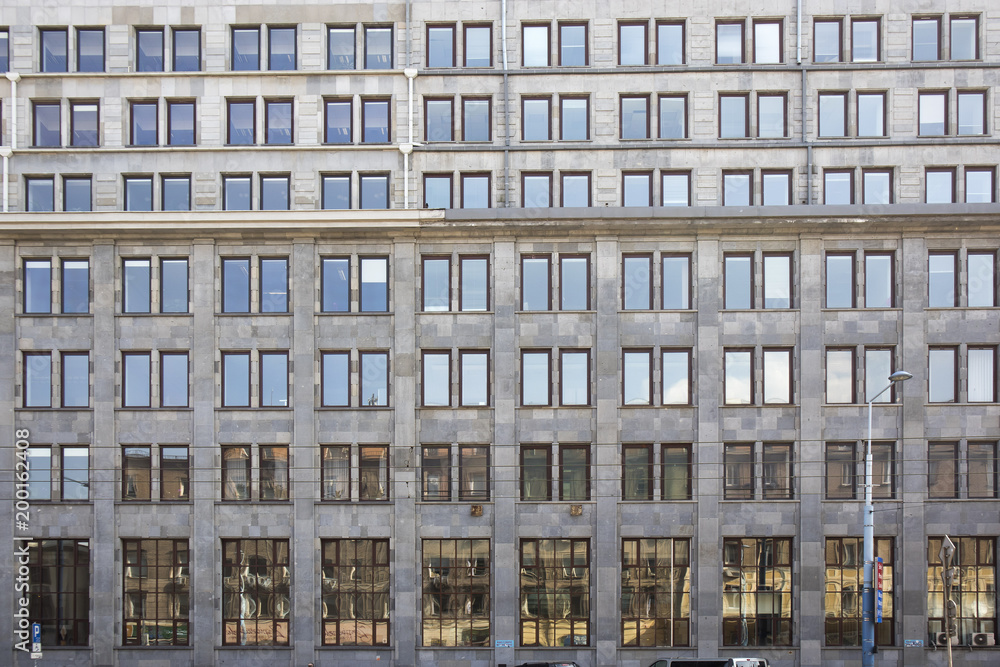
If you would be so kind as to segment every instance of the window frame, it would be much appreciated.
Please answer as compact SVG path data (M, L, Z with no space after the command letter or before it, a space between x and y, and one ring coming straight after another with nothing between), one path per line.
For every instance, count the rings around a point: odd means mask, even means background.
M458 407L488 407L492 405L490 388L491 380L490 349L459 349L458 354ZM472 377L472 370L467 373L466 358L485 357L484 377L482 379L482 385L485 401L480 403L470 401L465 391L471 383L467 381Z
M462 108L462 142L491 142L493 138L492 133L492 97L488 96L461 96ZM470 138L470 128L476 125L470 120L474 120L478 123L485 119L486 127L486 136L483 138ZM486 113L484 119L477 118L473 118L469 111L468 103L479 104L486 102Z
M421 368L421 407L428 408L452 408L451 350L445 349L422 349L420 358ZM443 360L444 368L436 368L437 372L444 371L445 377L444 387L442 388L437 380L432 379L432 375L436 376L436 373L431 373L428 365L431 360L436 360L439 365ZM438 397L437 392L443 391L443 396Z
M621 405L626 407L643 406L653 406L654 380L653 348L622 348L621 357L622 370L621 399ZM636 362L640 362L645 358L645 377L635 376L630 372L630 366L634 371L642 369L636 367ZM639 395L643 387L645 382L645 395ZM629 363L629 357L633 357L637 361ZM632 401L628 399L634 397Z
M263 102L264 108L264 143L268 145L292 145L295 141L295 116L294 101L289 98L264 98ZM282 118L281 111L286 105L288 110L287 121L287 128L281 124ZM287 130L287 140L281 140L283 135Z
M591 387L592 383L592 373L591 352L590 348L562 348L558 350L559 400L559 407L578 407L591 406L593 402ZM573 400L567 393L566 368L566 359L568 355L584 357L585 374L583 402Z
M938 15L929 16L920 15L911 17L911 54L910 58L912 62L927 62L940 61L942 53L942 17ZM934 32L933 57L927 58L922 55L918 58L918 53L917 28L918 24L928 24L932 22L934 25ZM927 43L921 42L922 45ZM925 47L921 46L921 50Z
M728 19L726 20L716 20L714 33L715 41L715 55L714 64L719 65L733 65L746 63L746 29L745 20L741 19L737 20ZM739 27L739 52L738 56L727 56L723 58L721 50L723 42L720 31L727 27ZM728 36L727 39L732 39L734 36ZM732 60L733 57L738 57L738 60Z
M558 63L560 67L586 67L590 65L589 54L589 26L587 21L560 21L557 23L558 33ZM568 48L582 48L582 63L567 63L566 52L566 47L563 30L565 28L583 28L583 40L581 45L572 45Z
M881 62L883 61L881 32L882 22L882 17L863 17L852 16L851 21L851 62ZM858 46L858 27L870 23L874 23L875 36L874 53L874 58L861 57L856 53L861 50Z
M552 141L552 101L551 96L523 95L521 99L521 142ZM529 117L526 111L527 104L544 103L545 105L545 114L546 118L545 127L544 138L534 138L539 128L534 127L534 124L528 122Z
M493 68L493 30L492 23L463 23L463 66L467 68L474 67ZM470 38L469 30L481 30L485 29L489 35L488 44L486 49L488 62L485 64L476 64L470 65L469 45L475 43L475 39Z
M751 406L756 405L756 383L755 379L756 369L756 360L753 348L725 348L724 353L723 400L724 405L737 406ZM746 359L746 363L748 367L748 385L745 393L737 394L735 388L731 392L730 387L736 387L734 382L730 382L730 363L742 365L736 355Z
M551 64L551 23L526 22L521 24L521 63L522 67L549 67ZM529 41L524 34L526 30L542 29L545 28L545 58L544 63L534 61L528 62L528 58L527 45Z
M656 64L661 66L666 65L682 65L686 64L686 24L684 19L679 19L675 20L660 20L656 21ZM672 26L680 29L680 58L679 62L664 62L665 58L665 52L661 48L662 39L661 27L667 28Z
M782 64L784 61L784 21L780 18L754 18L752 21L753 35L753 64ZM778 42L776 55L777 59L772 60L768 59L763 60L759 59L760 49L758 45L759 37L757 30L758 26L764 26L767 25L777 25L778 35Z
M553 386L552 375L553 368L552 361L552 351L548 349L533 349L521 348L519 357L520 406L526 408L539 408L552 407ZM526 381L525 358L529 356L538 357L539 361L544 357L545 365L546 393L543 400L534 400L538 387L534 388L531 395L526 394L526 389L528 385ZM526 398L532 398L531 402L527 402Z
M920 90L917 95L918 100L917 109L917 137L938 137L950 135L949 110L949 90ZM941 132L935 132L931 126L932 121L925 121L923 117L932 111L936 112L940 110L941 122ZM934 100L939 101L940 109L924 109L925 100L929 103Z
M236 72L241 71L261 71L261 25L232 25L229 32L231 52L229 61L230 71ZM256 51L248 51L244 53L245 49L252 46L249 42L250 33L256 34Z
M587 200L583 207L590 207L593 205L592 196L592 191L591 172L587 171L562 171L559 173L560 191L560 207L567 207L566 197L567 193L570 189L567 185L567 179L586 179L586 184ZM573 204L572 208L579 205Z
M749 93L744 92L726 93L719 92L718 97L719 102L718 111L718 139L745 139L750 138L750 104ZM742 100L743 106L742 111L743 129L742 134L729 134L725 133L730 126L730 124L725 123L725 118L734 115L734 110L726 108L728 102L733 102L737 100Z
M101 143L101 131L103 127L100 110L99 100L69 100L70 120L70 147L99 147ZM85 114L89 113L92 108L93 120L92 125L86 118Z
M855 202L855 182L854 173L855 171L852 167L847 169L824 169L824 205L853 205ZM846 202L831 202L827 200L828 195L830 188L830 183L827 176L839 176L846 175L849 192L849 200Z
M351 407L351 352L342 350L320 350L320 385L319 390L320 406L324 408L335 407ZM336 402L337 391L343 391L343 402ZM336 389L335 384L340 384L340 390ZM331 367L336 362L336 368ZM334 371L338 371L335 375Z
M296 71L298 62L297 29L294 25L278 25L267 25L267 44L268 48L267 59L268 59L267 66L268 71ZM276 58L286 57L290 54L275 52L275 45L277 41L274 37L276 32L286 32L291 31L292 38L290 58L290 66L281 66L280 62L276 64Z
M843 62L844 49L843 18L816 18L813 22L813 52L812 57L813 63ZM827 26L836 25L836 54L831 54L823 53L822 55L817 52L817 48L821 45L821 39L816 35L816 28L821 25Z
M201 71L201 32L200 28L175 28L171 28L171 71L177 72L184 71ZM182 53L183 49L179 48L178 43L178 37L185 36L193 32L197 37L195 41L198 50L195 56L198 65L194 68L189 68L183 65L181 59L191 57Z
M649 64L649 26L647 21L620 20L617 24L618 50L617 67L637 66L645 66ZM631 28L642 28L642 62L623 62L624 52L623 45L629 41L622 33Z
M334 25L326 24L326 69L330 71L348 71L357 69L357 25ZM334 45L341 47L340 41L333 38L335 34L342 36L350 35L350 56L334 53ZM349 65L344 67L333 67L342 63Z
M388 144L392 142L392 119L391 99L383 97L361 97L360 101L361 121L361 144ZM376 110L376 105L385 109L385 116L386 122L384 126L368 125L369 120ZM383 131L385 138L380 140Z

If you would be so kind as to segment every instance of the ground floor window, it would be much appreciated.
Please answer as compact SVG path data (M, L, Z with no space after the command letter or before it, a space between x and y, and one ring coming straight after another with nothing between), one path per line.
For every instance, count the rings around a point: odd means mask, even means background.
M824 605L826 646L861 646L862 595L864 568L863 539L856 537L826 538L825 545L825 584ZM894 553L893 538L875 538L874 555L883 561L883 601L882 622L875 625L876 645L890 646L894 644L894 616L893 593Z
M153 539L141 540L123 539L122 543L123 557L123 645L188 645L189 628L188 624L190 584L188 543L186 539Z
M421 608L422 622L422 646L491 646L490 608L491 604L491 580L490 539L423 539L422 544Z
M792 644L792 538L749 538L724 538L723 550L723 644L727 646L780 646Z
M622 579L621 598L622 646L690 646L690 540L686 538L657 538L653 539L624 539L622 546Z
M951 590L951 599L955 601L957 607L955 623L957 643L974 645L978 633L996 634L997 630L996 590L996 537L951 537L956 549L951 562L956 571ZM944 584L941 577L944 566L940 556L943 537L930 537L928 541L928 566L927 575L928 597L928 629L932 638L946 630L944 617L945 613Z
M223 558L223 597L222 604L223 644L252 646L275 645L289 645L290 627L290 565L288 540L256 539L222 540Z
M589 539L522 539L520 546L520 642L522 646L589 646L590 591Z
M388 646L390 626L390 572L388 539L330 539L322 541L322 589L323 645Z

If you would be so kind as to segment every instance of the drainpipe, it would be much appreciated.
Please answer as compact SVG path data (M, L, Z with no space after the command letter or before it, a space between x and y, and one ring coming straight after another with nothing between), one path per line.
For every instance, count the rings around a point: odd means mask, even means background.
M813 155L812 147L807 138L807 98L807 72L802 60L802 0L797 0L797 28L796 61L800 68L801 76L801 132L802 140L806 145L807 172L806 177L806 187L807 191L806 204L812 205Z
M5 214L9 211L9 159L12 152L9 147L0 147L0 156L3 160L2 191L2 209Z
M17 120L18 116L17 109L17 83L21 78L19 73L15 72L7 72L6 76L11 83L11 139L10 146L12 150L17 149Z
M509 176L509 156L510 146L509 123L509 94L507 40L507 0L501 0L501 31L503 78L504 133L504 207L510 207Z

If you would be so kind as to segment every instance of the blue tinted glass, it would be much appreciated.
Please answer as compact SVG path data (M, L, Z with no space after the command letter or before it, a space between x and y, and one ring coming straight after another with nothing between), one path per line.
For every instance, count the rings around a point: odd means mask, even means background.
M269 33L269 69L283 71L295 69L296 48L295 44L296 32L295 28L270 28Z
M232 29L232 71L251 71L259 69L259 30L255 27L245 29Z
M289 101L281 102L267 102L267 119L266 142L270 144L292 144L292 103Z
M200 71L200 31L196 29L186 29L184 30L174 30L173 71Z
M360 262L361 276L361 298L360 309L364 312L384 312L388 310L388 286L387 282L388 262L385 258L362 258Z
M260 263L261 275L261 298L260 308L261 312L288 312L288 259L261 259Z
M323 208L328 210L339 209L350 209L350 176L327 176L323 178Z
M64 210L68 212L81 211L91 211L91 178L64 178Z
M137 103L132 105L132 145L157 145L157 103Z
M350 308L350 263L348 258L323 258L322 263L322 312L348 312Z
M246 102L231 102L229 105L229 143L233 145L248 145L254 143L254 102L250 101Z
M289 210L289 188L288 177L261 177L261 201L260 210Z
M249 312L250 287L249 266L249 259L223 259L223 312Z
M349 406L349 353L323 353L323 390L322 405L327 406Z
M24 264L24 313L51 313L51 264L49 260L26 260Z
M150 312L150 259L125 259L123 266L123 311L127 313L145 313Z
M50 212L54 210L54 182L52 178L35 178L27 180L27 206L26 210L30 212Z
M249 354L241 353L237 354L223 354L223 374L224 378L223 391L223 406L249 407Z
M327 101L326 106L326 119L325 142L333 144L343 144L351 142L352 115L351 102L347 101Z
M78 72L104 72L104 30L77 30Z
M68 68L67 63L67 33L66 30L41 30L42 49L41 58L41 72L66 72Z
M462 176L462 208L489 208L489 176Z
M64 354L62 359L63 367L63 407L89 407L89 354Z
M161 407L184 407L188 405L188 353L171 354L162 354L160 367L162 391L160 399Z
M124 368L123 407L148 407L150 403L150 359L149 354L125 354L123 361Z
M64 260L62 264L62 313L89 313L89 261L85 260Z
M191 145L195 143L194 102L170 102L168 106L168 144L173 145Z
M50 147L59 146L61 142L60 119L60 104L34 104L34 147Z
M360 208L364 209L384 209L388 208L388 176L361 176L360 186L361 196Z
M250 210L250 177L226 177L224 182L225 210Z
M388 355L383 353L368 353L361 355L361 405L366 406L388 406Z
M286 353L267 353L261 355L261 389L260 402L261 406L282 407L288 407L288 376L287 367L288 361Z
M125 202L127 211L152 211L152 180L149 178L127 178L125 182Z
M355 28L330 28L328 35L328 70L355 69Z
M161 264L161 304L160 311L166 313L184 313L188 311L188 259L162 259Z
M167 211L179 211L190 210L190 179L187 177L164 177L162 180L162 210Z
M138 30L136 34L137 38L137 61L136 68L138 72L150 72L163 71L163 30Z

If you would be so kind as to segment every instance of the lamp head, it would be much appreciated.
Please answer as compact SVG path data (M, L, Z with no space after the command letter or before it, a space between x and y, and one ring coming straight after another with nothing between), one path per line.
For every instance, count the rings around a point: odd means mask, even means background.
M903 370L893 372L888 378L891 382L896 383L905 381L911 379L913 375Z

